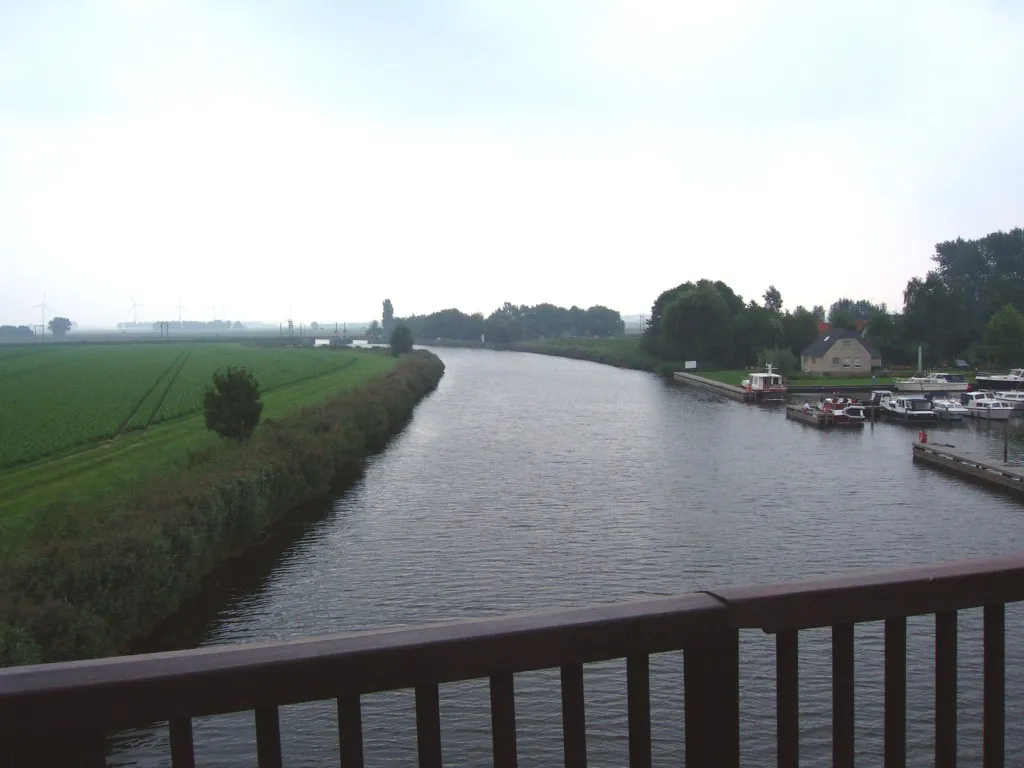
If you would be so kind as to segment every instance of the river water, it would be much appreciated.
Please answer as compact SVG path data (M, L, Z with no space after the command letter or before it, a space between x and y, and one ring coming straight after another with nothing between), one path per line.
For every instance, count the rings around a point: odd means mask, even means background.
M437 349L448 368L438 390L419 406L410 424L343 497L309 510L181 613L156 645L171 648L287 638L622 600L749 583L765 583L1024 550L1024 504L912 463L909 449L918 429L884 422L854 433L823 432L786 420L778 407L748 406L647 374L555 357L481 350ZM745 766L774 761L774 647L772 637L749 631L741 635L741 727ZM624 661L584 668L590 764L617 767L627 763ZM516 702L521 766L559 764L561 756L558 671L517 675ZM444 761L457 767L490 764L490 736L486 681L441 686ZM828 630L801 632L801 751L810 765L829 761L831 673ZM363 697L365 760L371 767L415 764L415 715L411 690ZM910 619L908 643L908 765L929 765L933 740L933 618ZM858 763L882 763L882 626L861 624L856 631L856 727ZM664 654L651 660L654 763L674 766L682 763L682 654ZM335 706L329 702L282 708L281 723L286 766L337 764ZM980 611L967 611L960 618L960 757L967 765L980 763ZM197 764L231 766L255 765L255 732L251 713L195 721ZM1024 753L1024 726L1016 715L1024 702L1024 612L1011 605L1007 611L1007 755ZM114 765L170 765L166 728L153 727L114 739ZM1002 426L969 422L929 429L931 440L1002 455ZM1017 421L1011 428L1010 453L1024 456L1024 432Z

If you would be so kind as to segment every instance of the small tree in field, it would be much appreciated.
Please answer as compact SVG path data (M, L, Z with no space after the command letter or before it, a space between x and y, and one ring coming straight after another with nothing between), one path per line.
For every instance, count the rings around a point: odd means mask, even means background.
M393 331L390 338L391 353L396 356L411 351L413 347L413 336L411 330L405 325L399 325Z
M235 439L241 442L249 438L259 422L263 406L258 383L247 369L228 367L224 372L214 372L212 379L212 386L207 388L204 395L204 417L207 428L217 433L222 437Z

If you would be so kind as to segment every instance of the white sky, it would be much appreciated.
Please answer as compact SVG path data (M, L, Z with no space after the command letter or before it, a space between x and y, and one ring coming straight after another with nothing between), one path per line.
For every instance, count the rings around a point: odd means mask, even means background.
M183 317L245 319L327 321L377 318L385 296L402 316L450 307L488 313L502 303L606 304L627 314L647 312L658 292L689 279L722 279L748 299L775 283L788 306L827 304L842 295L900 305L907 278L926 272L935 242L1020 226L1024 153L1019 137L1024 121L1024 4L1011 0L840 2L773 0L482 0L347 2L150 0L0 1L0 323L36 323L43 292L52 311L89 326L130 320L131 296L142 305L140 320Z

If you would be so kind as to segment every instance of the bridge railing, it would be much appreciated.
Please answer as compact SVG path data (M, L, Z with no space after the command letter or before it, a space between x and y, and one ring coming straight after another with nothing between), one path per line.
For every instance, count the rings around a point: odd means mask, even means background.
M1024 554L765 587L737 588L571 610L360 633L291 642L238 645L0 670L0 766L63 765L100 766L105 764L105 736L109 731L168 720L172 763L177 768L193 765L192 719L200 716L253 711L260 768L282 765L278 707L307 701L337 700L340 766L363 766L361 695L390 690L414 688L419 766L442 766L438 684L473 679L489 679L494 765L499 768L517 765L514 673L560 668L563 747L567 767L587 764L582 664L624 658L627 682L629 765L636 767L651 765L649 655L682 650L684 658L684 734L686 764L691 767L737 768L740 761L739 694L739 631L756 628L776 635L777 765L788 768L798 766L799 630L832 627L832 760L837 767L854 766L854 624L884 620L884 751L886 767L906 764L906 618L935 614L935 764L943 768L955 765L957 705L957 610L983 607L983 766L1004 765L1004 604L1024 600Z

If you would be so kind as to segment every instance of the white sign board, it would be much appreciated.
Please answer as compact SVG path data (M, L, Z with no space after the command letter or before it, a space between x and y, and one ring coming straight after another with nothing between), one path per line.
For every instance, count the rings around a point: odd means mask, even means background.
M685 369L689 370L697 368L697 361L685 361L684 364Z

